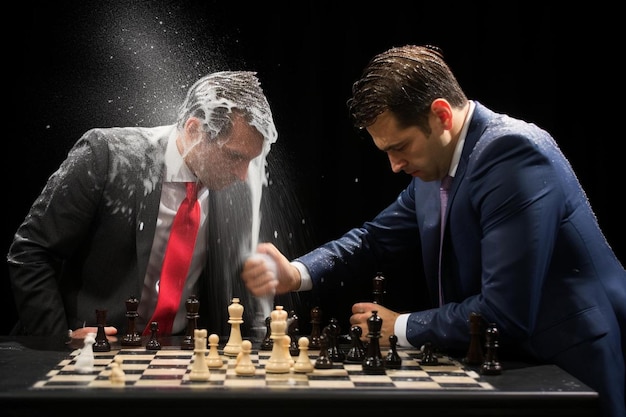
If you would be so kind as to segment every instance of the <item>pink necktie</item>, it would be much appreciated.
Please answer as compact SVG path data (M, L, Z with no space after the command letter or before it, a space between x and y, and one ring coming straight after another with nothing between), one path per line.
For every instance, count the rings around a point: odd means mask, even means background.
M159 330L162 335L169 335L172 331L173 322L179 308L182 292L187 276L193 253L200 220L200 207L197 201L197 183L193 182L186 183L187 194L178 209L173 222L164 258L159 287L159 294L155 312L144 330L143 335L150 334L150 323L157 322Z
M439 301L440 307L444 302L443 298L442 281L442 257L443 239L445 227L445 218L448 200L448 194L449 190L453 177L447 175L441 180L440 193L441 208L440 215L440 240L439 263L438 285L439 287Z

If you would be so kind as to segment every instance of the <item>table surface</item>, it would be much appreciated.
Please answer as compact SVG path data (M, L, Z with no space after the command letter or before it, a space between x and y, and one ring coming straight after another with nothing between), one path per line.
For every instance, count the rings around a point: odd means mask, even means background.
M174 413L205 412L212 410L222 413L296 413L300 416L318 416L327 411L344 415L359 415L375 413L405 413L412 410L419 411L420 416L450 416L454 415L481 416L499 415L516 416L551 416L558 415L581 416L599 416L597 393L555 365L541 365L502 361L503 372L499 375L480 375L480 380L495 388L487 390L420 390L395 388L391 390L364 389L340 390L309 388L294 390L252 389L142 389L33 389L34 384L44 378L49 371L76 349L64 340L49 338L0 336L0 404L3 412L17 416L40 415L44 409L87 411L89 415L104 415L148 413L153 416L170 416ZM166 341L162 344L176 346L177 340Z

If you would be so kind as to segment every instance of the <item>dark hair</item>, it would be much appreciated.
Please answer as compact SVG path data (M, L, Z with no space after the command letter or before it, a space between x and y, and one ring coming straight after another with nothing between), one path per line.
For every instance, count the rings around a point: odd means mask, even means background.
M242 114L248 123L259 131L264 137L266 141L272 143L276 141L277 134L269 104L255 72L247 71L223 71L209 74L196 81L190 88L184 101L180 107L177 120L177 126L180 130L189 117L197 117L203 122L204 130L209 133L209 138L214 139L221 135L227 134L232 127L231 113L236 112Z
M346 103L355 127L362 129L372 124L380 114L388 110L395 115L401 128L413 125L420 127L424 132L429 133L428 116L432 102L438 98L444 98L454 107L461 107L466 104L467 98L445 61L441 50L433 45L421 46L408 45L400 47L395 47L375 56L366 66L359 80L354 83L352 89L352 96Z

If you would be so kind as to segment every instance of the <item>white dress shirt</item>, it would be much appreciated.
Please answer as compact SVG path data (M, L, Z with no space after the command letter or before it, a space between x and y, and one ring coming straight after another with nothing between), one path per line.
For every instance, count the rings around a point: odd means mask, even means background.
M138 309L139 316L137 322L140 328L146 326L151 318L157 304L159 283L163 260L172 223L179 206L186 195L186 182L194 182L198 180L184 162L176 146L177 131L173 128L168 141L165 156L165 172L154 239L142 291L141 300ZM185 302L190 295L196 293L197 285L200 274L206 262L208 201L209 190L203 186L198 190L198 200L201 210L200 224L194 251L187 279L181 298L181 302L178 313L173 323L172 334L179 333L185 330L187 325Z

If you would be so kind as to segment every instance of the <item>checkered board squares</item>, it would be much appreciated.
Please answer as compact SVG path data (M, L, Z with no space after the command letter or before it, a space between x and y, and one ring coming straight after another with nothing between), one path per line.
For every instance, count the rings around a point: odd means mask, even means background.
M474 371L463 367L459 362L447 357L440 357L437 366L421 366L419 350L398 350L403 362L400 369L387 369L383 375L367 375L360 364L334 363L331 369L316 369L309 373L299 373L292 370L287 373L269 373L265 371L265 364L272 354L268 351L254 351L250 357L257 368L255 374L250 376L237 375L235 371L236 358L227 356L220 352L223 362L222 368L209 368L209 379L205 381L195 381L190 379L191 365L193 361L193 351L165 348L158 351L148 351L141 348L94 352L94 371L87 374L80 374L75 368L76 350L50 370L44 378L33 385L32 389L72 389L87 388L132 389L172 387L182 389L225 389L250 388L273 389L336 389L356 390L360 389L447 390L494 390L492 386L486 382ZM111 366L117 355L122 358L121 367L125 374L125 385L119 386L110 382ZM309 357L314 365L319 351L309 351Z

